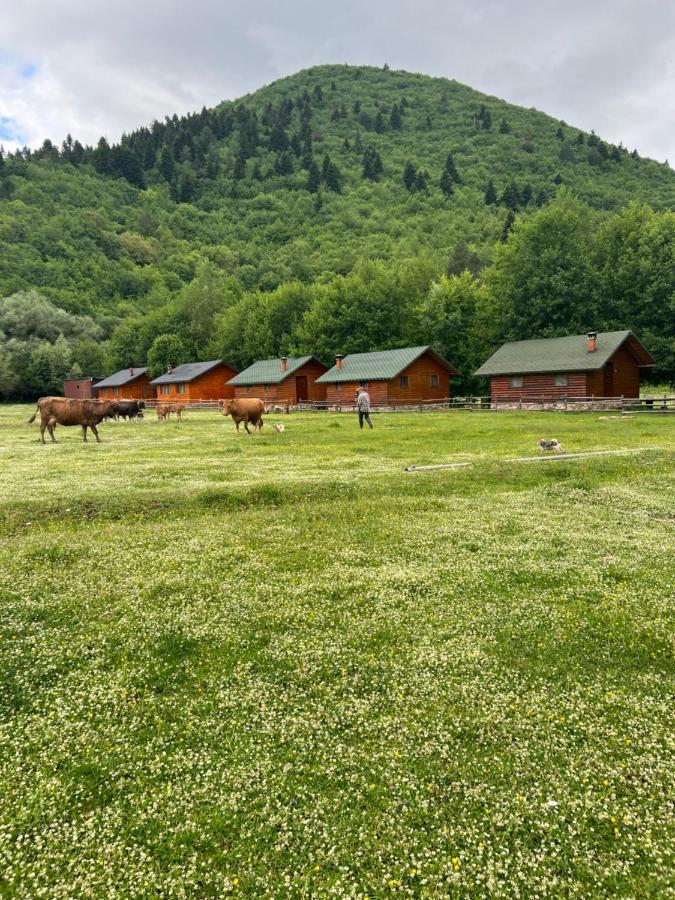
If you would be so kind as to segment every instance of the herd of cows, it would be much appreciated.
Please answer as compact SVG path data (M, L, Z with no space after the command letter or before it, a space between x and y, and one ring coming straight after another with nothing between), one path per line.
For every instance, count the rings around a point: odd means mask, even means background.
M45 444L45 430L49 432L52 442L56 442L54 430L57 425L66 426L81 426L83 431L83 440L87 443L87 429L92 430L97 442L102 443L97 428L105 419L134 419L143 418L146 405L144 400L83 400L52 396L38 399L36 412L27 420L27 424L32 424L40 413L40 443ZM231 416L238 430L243 422L246 431L250 434L249 424L260 430L263 426L264 402L257 398L219 400L220 412L225 416ZM179 422L187 405L174 403L159 403L156 408L158 421L167 421L174 412Z

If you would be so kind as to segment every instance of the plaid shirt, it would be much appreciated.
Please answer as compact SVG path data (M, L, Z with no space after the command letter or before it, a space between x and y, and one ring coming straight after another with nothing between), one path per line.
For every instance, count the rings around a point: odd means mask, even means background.
M369 412L370 406L370 398L368 392L362 389L357 395L356 399L356 403L358 411L363 412Z

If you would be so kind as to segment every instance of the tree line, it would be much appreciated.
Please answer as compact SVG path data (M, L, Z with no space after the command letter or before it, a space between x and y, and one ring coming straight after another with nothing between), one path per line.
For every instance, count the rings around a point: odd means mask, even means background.
M246 291L235 277L226 277L215 266L204 264L176 297L146 314L125 318L106 342L93 318L63 312L36 292L17 293L0 301L0 395L5 399L28 399L42 393L61 393L63 378L79 375L101 375L129 365L149 365L155 375L167 365L199 359L222 358L241 368L256 359L311 353L329 363L334 355L429 343L461 371L457 391L486 390L471 374L502 341L602 330L633 329L658 362L649 378L675 383L675 212L658 213L637 203L602 221L590 208L564 189L553 202L527 217L516 216L506 240L496 247L493 261L485 267L477 253L461 241L451 249L443 272L424 254L395 262L361 261L350 273L308 283L294 280L267 291Z

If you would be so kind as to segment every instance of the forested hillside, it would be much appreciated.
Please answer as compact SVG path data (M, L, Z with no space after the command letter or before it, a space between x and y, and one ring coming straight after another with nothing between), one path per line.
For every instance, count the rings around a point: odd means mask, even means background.
M431 342L464 372L463 386L475 388L469 373L501 339L631 326L657 357L656 379L675 379L675 172L534 110L516 107L452 81L366 67L322 66L285 78L238 101L139 129L112 147L103 139L92 149L68 136L62 144L0 157L0 298L0 396L28 396L58 388L67 373L101 374L120 366L221 356L241 366L260 356L314 351L329 361L334 353Z

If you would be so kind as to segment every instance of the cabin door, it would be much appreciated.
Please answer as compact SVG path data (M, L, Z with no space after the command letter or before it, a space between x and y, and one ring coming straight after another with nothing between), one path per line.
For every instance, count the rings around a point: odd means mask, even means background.
M308 399L308 393L307 376L296 376L296 396L297 402L306 402Z
M603 395L606 397L612 397L614 394L613 369L613 365L612 361L608 361L603 368Z

